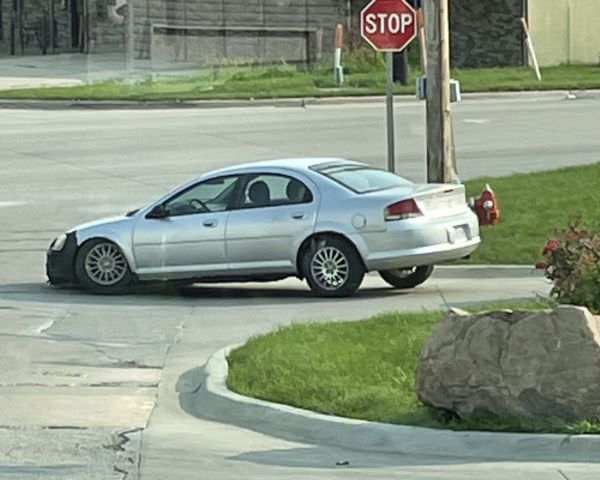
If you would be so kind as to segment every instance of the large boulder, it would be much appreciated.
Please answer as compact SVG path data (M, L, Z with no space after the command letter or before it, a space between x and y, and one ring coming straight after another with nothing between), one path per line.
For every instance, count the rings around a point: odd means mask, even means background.
M521 417L552 416L568 420L600 418L600 317L594 316L585 308L562 306L552 311L531 312L517 311L497 311L472 315L459 310L452 310L436 328L422 351L416 374L416 388L418 396L424 403L453 412L463 418L481 412Z

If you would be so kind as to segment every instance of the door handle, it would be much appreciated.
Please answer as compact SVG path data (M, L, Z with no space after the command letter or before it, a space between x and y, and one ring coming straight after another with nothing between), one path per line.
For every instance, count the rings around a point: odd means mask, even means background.
M217 221L215 220L204 220L203 223L204 226L209 228L213 228L217 226Z
M292 214L292 218L295 219L300 220L305 218L305 214L301 212L297 212L297 213Z

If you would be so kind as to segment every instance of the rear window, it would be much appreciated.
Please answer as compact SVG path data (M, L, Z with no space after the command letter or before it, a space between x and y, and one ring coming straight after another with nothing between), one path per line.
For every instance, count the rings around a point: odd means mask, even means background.
M387 189L402 186L411 185L410 181L384 170L374 168L363 165L353 165L347 164L343 165L337 164L338 165L324 164L326 165L312 167L312 169L326 176L357 193L365 193Z

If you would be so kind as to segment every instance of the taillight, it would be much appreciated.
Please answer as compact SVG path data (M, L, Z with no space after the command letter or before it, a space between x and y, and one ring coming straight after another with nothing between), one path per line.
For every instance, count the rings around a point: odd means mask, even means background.
M384 216L386 221L392 221L405 219L418 217L422 216L422 212L417 205L414 199L406 199L408 200L403 200L390 205L384 210Z

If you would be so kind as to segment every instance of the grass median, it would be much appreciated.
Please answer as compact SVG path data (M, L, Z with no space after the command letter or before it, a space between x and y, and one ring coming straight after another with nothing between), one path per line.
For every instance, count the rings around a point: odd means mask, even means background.
M566 227L574 218L580 218L584 224L594 229L598 229L600 222L597 206L600 202L600 163L586 166L575 167L495 178L481 178L466 182L468 196L478 195L486 183L490 184L498 197L502 218L497 226L482 228L482 244L469 260L469 264L524 264L533 266L536 261L541 259L541 251L546 242L554 233L556 229ZM598 157L600 162L600 151Z
M466 420L449 420L442 414L423 405L414 393L414 374L422 346L443 314L439 312L419 312L415 313L391 313L356 322L346 322L295 324L252 339L245 345L231 352L228 359L230 369L227 384L230 389L244 395L328 414L373 421L438 428L523 432L600 433L600 423L581 422L569 423L556 419L526 419L483 416ZM551 306L547 301L536 301L482 306L468 310L476 311L497 308L539 309Z
M366 49L360 49L345 57L346 81L340 88L333 81L332 66L322 63L310 70L286 64L267 66L222 66L199 69L197 74L184 76L150 76L136 80L126 79L96 82L79 86L14 89L0 91L0 99L70 100L167 101L254 99L268 99L279 98L382 95L385 91L386 79L385 66L382 56ZM600 66L590 65L563 65L542 69L543 81L539 83L530 67L513 67L453 70L452 76L461 82L462 92L478 92L600 88ZM408 86L395 85L396 94L415 94L415 78L422 73L412 67Z

